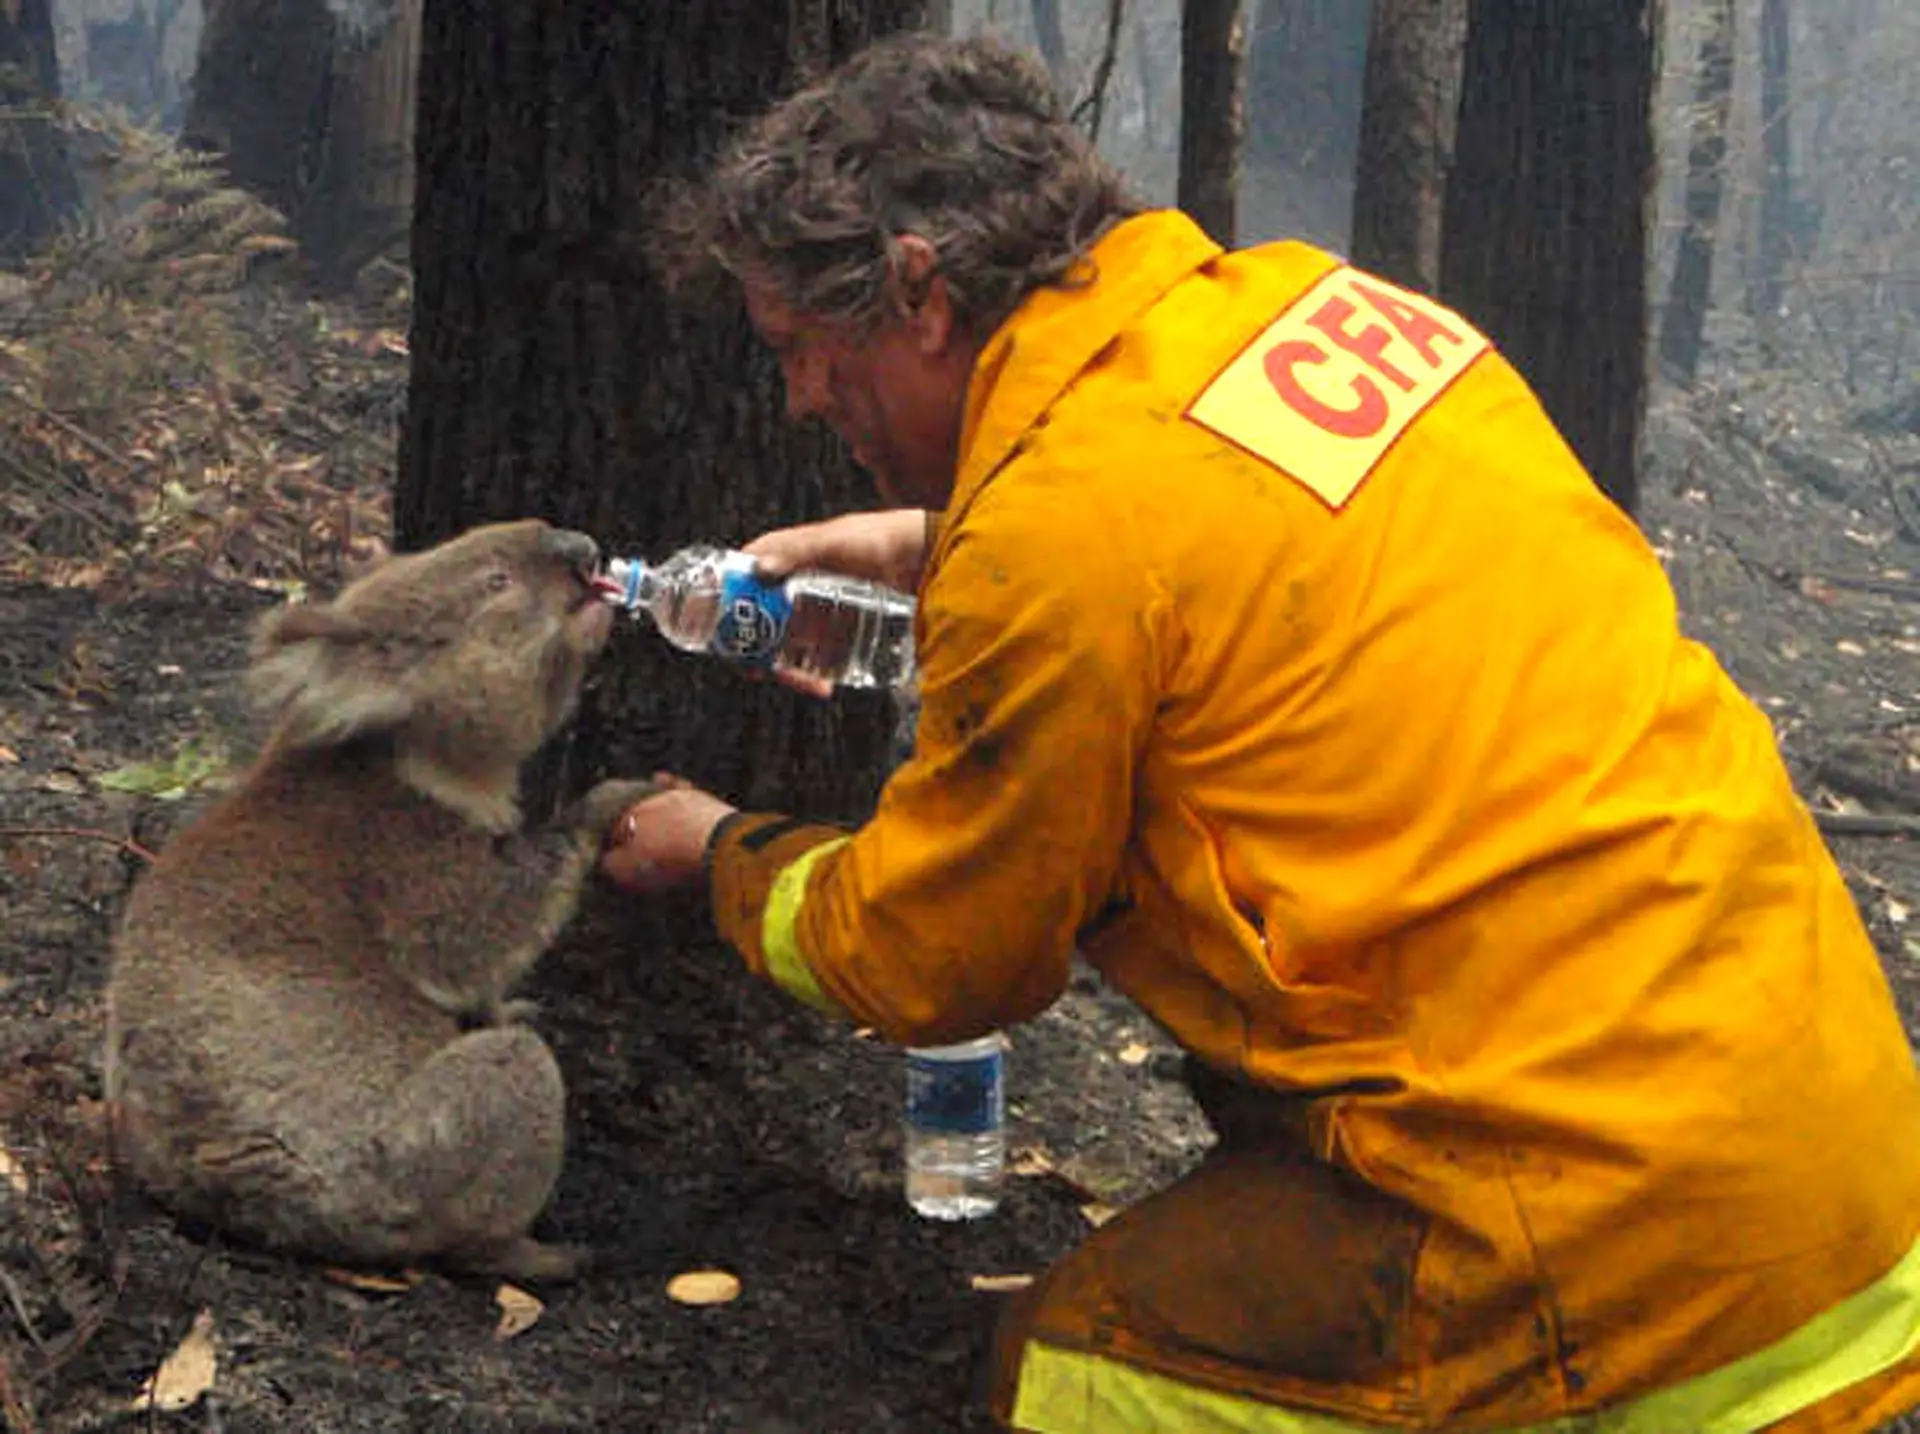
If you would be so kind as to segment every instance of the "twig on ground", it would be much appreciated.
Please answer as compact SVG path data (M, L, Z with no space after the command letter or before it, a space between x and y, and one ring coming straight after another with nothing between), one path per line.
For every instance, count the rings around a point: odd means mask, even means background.
M1902 813L1920 813L1920 788L1896 778L1887 778L1856 764L1833 755L1819 761L1815 769L1815 778L1820 783L1853 798L1882 807L1892 807Z
M89 524L96 532L111 537L112 529L108 521L73 498L59 491L66 480L34 469L4 447L0 445L0 464L28 483L31 490L44 496Z
M108 841L150 863L156 859L156 854L138 843L133 837L95 829L60 827L0 827L0 838L76 838Z
M1920 579L1904 579L1861 576L1808 571L1801 576L1829 587L1856 590L1908 601L1920 601Z
M1889 815L1860 813L1815 811L1814 815L1817 826L1825 833L1836 835L1882 836L1920 836L1920 815Z
M1 394L53 424L101 457L129 471L135 470L136 466L132 459L121 453L101 439L57 412L27 397L13 387L0 388Z
M45 1343L33 1322L24 1297L16 1281L5 1270L0 1270L0 1290L4 1290L13 1309L19 1325L36 1348L44 1352Z
M6 1428L10 1431L17 1431L21 1434L33 1434L34 1426L19 1392L16 1388L5 1349L0 1347L0 1417L4 1418Z

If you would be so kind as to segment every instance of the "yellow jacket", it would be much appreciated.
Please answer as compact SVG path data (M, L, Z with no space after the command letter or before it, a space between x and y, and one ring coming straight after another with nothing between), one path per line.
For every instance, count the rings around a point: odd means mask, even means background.
M715 919L756 970L905 1044L957 1040L1033 1016L1062 992L1076 942L1102 973L1207 1062L1277 1089L1316 1091L1311 1130L1319 1152L1435 1217L1418 1266L1422 1387L1353 1391L1349 1406L1391 1424L1413 1406L1500 1428L1665 1394L1734 1401L1746 1413L1672 1429L1753 1428L1899 1364L1920 1340L1920 1085L1876 958L1836 869L1790 785L1767 721L1677 624L1671 587L1641 534L1593 485L1513 369L1457 316L1293 242L1225 256L1181 215L1160 212L1120 225L1095 250L1096 284L1035 294L985 348L969 393L959 472L922 582L917 631L923 688L917 751L853 835L757 815L730 824L712 851Z

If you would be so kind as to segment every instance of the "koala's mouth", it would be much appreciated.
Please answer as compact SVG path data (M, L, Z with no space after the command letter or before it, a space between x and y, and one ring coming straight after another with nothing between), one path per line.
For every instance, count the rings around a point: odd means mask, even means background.
M575 639L590 650L597 650L610 636L617 610L592 586L591 573L576 574L579 587L569 600L566 611L566 624L576 635Z
M574 569L573 576L576 589L567 606L568 615L576 615L592 605L606 606L603 580L599 578L595 570L589 566Z

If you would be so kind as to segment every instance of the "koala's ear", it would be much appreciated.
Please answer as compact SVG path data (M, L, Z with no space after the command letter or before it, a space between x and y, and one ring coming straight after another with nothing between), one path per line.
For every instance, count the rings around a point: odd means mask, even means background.
M285 646L317 639L326 642L353 643L364 638L364 628L330 604L288 603L267 612L257 623L254 634L254 650L256 658L263 658Z
M291 605L269 612L256 627L249 682L256 705L278 718L280 740L295 748L324 748L401 725L412 712L412 700L384 671L362 625L330 605Z

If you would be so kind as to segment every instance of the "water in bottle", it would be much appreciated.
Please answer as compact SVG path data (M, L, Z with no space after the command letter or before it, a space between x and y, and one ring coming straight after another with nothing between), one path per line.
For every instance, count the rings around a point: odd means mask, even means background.
M910 685L914 677L913 598L884 585L820 572L798 572L782 582L767 582L756 576L751 556L702 544L683 549L656 566L636 557L610 560L598 584L603 597L620 607L648 614L664 637L684 650L710 653L729 661L822 680L838 687L897 689Z
M906 1053L905 1151L907 1200L913 1211L924 1217L943 1220L965 1220L983 1217L998 1207L1004 1171L1005 1037L998 1032L972 1041L940 1047L910 1048Z

